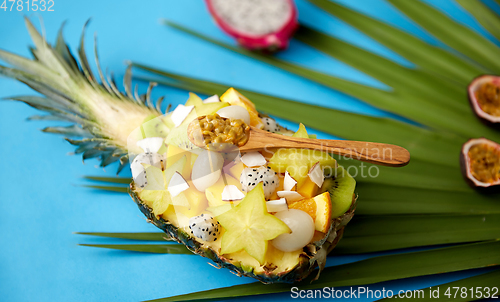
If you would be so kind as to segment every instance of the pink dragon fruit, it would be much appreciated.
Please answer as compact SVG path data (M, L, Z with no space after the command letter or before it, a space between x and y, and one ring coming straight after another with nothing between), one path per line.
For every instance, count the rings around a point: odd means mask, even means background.
M228 34L236 38L239 44L244 47L251 50L261 50L272 52L287 48L289 40L298 26L297 14L297 10L293 0L206 0L210 12L219 26Z

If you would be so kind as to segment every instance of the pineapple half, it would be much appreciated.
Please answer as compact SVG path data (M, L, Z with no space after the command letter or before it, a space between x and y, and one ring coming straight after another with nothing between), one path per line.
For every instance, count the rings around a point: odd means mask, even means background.
M169 114L163 115L160 109L162 99L157 100L154 106L150 97L151 89L155 85L151 83L146 95L139 96L131 87L131 69L127 69L124 79L125 93L119 92L113 79L103 74L95 51L99 82L89 66L84 50L84 38L82 34L77 61L70 51L62 36L62 27L54 47L49 45L26 17L26 25L35 45L32 50L33 60L0 50L0 59L14 67L0 66L0 74L24 83L45 96L19 96L10 98L49 113L34 119L67 121L75 124L65 127L47 127L43 131L65 135L70 143L77 146L75 153L82 154L84 160L90 158L99 158L103 167L119 160L118 173L127 166L130 158L142 152L141 147L129 142L151 136L166 138L166 142L195 158L197 153L185 139L178 138L186 135L183 125L177 127L173 124ZM177 211L178 207L171 205L161 209L143 193L144 189L133 182L130 186L130 195L147 218L174 240L183 244L195 253L213 260L218 266L230 269L237 274L255 278L264 283L283 282L296 282L306 278L314 269L319 268L316 278L324 267L328 253L334 248L341 238L345 227L354 214L356 203L354 191L355 183L351 176L340 167L334 168L344 173L328 177L323 181L321 187L312 183L308 177L293 170L301 162L294 162L289 156L299 151L284 152L282 160L266 153L266 164L276 170L281 178L292 175L297 182L293 190L304 198L286 201L289 208L304 211L315 220L316 230L312 239L301 249L284 252L265 241L266 250L258 257L244 250L221 254L221 246L224 240L207 242L193 235L181 220L178 212L182 212L184 218L211 211L217 218L222 205L192 209L188 199L187 211ZM251 126L262 127L270 119L259 114L252 103L231 88L225 95L231 105L244 107L248 112ZM216 104L203 106L204 110L198 110L197 115L213 114L220 108L228 105L223 100ZM285 135L308 137L303 125L295 134L276 124L275 130ZM327 205L326 218L320 221L320 217L316 217L316 208L319 204ZM192 94L186 105L201 105L201 99ZM181 172L189 179L192 166L188 164ZM263 188L259 185L246 195L250 198L259 195L253 191ZM311 159L306 157L306 161L311 164ZM274 216L266 211L266 216ZM140 129L139 137L136 130ZM167 157L166 165L170 164Z

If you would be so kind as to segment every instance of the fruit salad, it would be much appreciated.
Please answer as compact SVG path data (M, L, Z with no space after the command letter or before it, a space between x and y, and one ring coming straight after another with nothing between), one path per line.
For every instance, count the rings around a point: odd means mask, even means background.
M131 195L147 217L173 239L183 243L192 251L213 260L217 265L231 269L238 274L253 277L265 282L294 282L304 278L317 267L323 268L327 255L341 238L344 227L353 216L356 198L354 193L356 182L336 161L330 154L318 150L298 149L265 149L259 152L240 153L238 142L249 139L237 131L254 127L278 134L304 138L311 138L303 124L294 132L278 125L275 120L259 113L253 103L232 87L220 97L216 95L204 100L191 93L188 101L163 116L147 119L129 138L129 150L133 150L131 168L134 181L131 185ZM206 148L196 146L189 137L193 121L199 123L198 131L205 134ZM233 148L209 148L209 143L234 142Z

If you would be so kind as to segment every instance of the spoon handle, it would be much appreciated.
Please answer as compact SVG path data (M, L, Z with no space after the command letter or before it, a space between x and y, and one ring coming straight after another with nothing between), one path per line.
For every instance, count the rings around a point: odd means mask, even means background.
M401 167L407 165L410 160L410 154L405 148L398 146L389 144L342 140L336 140L314 139L298 138L276 134L265 131L252 127L249 140L245 145L240 147L240 151L244 152L248 152L274 148L290 148L313 149L328 152L366 162L379 165L397 167Z

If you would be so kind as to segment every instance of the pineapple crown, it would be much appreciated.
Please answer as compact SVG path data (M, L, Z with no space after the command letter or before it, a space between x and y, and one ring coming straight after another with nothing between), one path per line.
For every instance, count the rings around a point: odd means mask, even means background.
M26 26L35 46L31 50L33 60L0 49L0 59L14 67L0 66L0 74L23 83L45 96L14 96L6 99L25 103L49 114L32 116L29 120L50 120L70 122L71 126L47 127L41 131L64 135L66 140L76 147L75 154L82 154L83 159L96 158L100 159L100 166L104 167L119 160L118 174L128 163L127 138L131 130L141 125L145 118L161 115L162 97L153 104L151 97L151 90L157 83L151 83L145 95L138 96L137 85L133 93L131 81L131 65L127 68L124 77L125 94L119 91L112 75L104 75L99 64L96 42L94 47L96 64L100 83L91 69L84 49L84 33L89 21L84 25L76 58L72 54L63 37L63 24L60 28L55 46L51 46L36 29L29 19L25 17Z

